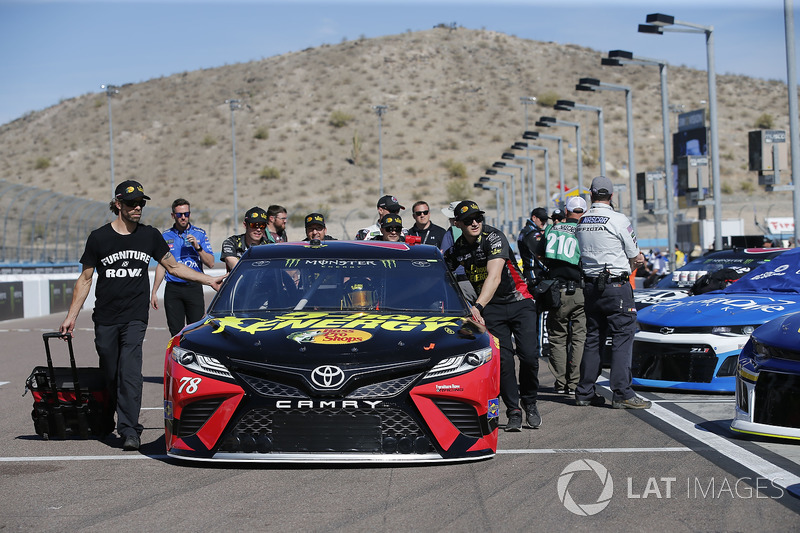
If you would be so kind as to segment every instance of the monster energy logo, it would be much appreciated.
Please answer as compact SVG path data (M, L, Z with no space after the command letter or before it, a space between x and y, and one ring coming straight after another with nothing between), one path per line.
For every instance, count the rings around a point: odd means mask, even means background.
M295 267L299 265L300 263L300 259L286 259L285 262L285 266L288 267Z
M381 260L382 266L385 268L395 268L396 266L396 260Z

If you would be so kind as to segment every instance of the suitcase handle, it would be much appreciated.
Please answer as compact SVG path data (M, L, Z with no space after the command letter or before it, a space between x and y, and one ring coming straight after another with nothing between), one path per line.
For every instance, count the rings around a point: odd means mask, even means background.
M72 334L70 333L62 333L59 331L55 331L53 332L47 332L43 333L43 338L47 339L50 338L71 338Z
M81 392L77 368L75 360L71 333L62 333L58 331L56 332L47 332L43 333L43 337L48 365L51 376L53 394L56 396L57 392L55 381L55 373L49 346L49 340L52 338L63 338L67 339L70 362L73 378L75 397L75 402L76 406L80 405Z

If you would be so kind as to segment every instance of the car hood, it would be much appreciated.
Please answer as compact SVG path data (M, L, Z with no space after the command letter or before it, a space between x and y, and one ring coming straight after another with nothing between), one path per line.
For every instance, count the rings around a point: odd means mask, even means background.
M723 290L702 295L660 303L638 311L638 322L647 324L674 327L690 327L761 324L785 314L800 310L800 294L774 295L755 293L747 293L725 294Z
M412 361L429 361L432 365L444 358L489 346L489 337L461 318L436 315L413 315L361 312L302 312L273 313L256 317L207 317L202 325L185 332L179 346L216 358L227 365L247 362L309 367L321 364L337 363L341 365L388 364Z
M722 293L732 295L755 293L774 295L789 295L800 296L800 248L794 248L783 253L754 269L734 283L721 291Z
M800 333L800 312L786 315L772 320L756 329L752 336L757 341L772 347L789 351L795 353L798 349L798 333Z
M661 289L655 288L648 288L646 289L636 289L634 292L634 298L637 309L641 309L655 304L678 299L682 299L688 297L688 288Z

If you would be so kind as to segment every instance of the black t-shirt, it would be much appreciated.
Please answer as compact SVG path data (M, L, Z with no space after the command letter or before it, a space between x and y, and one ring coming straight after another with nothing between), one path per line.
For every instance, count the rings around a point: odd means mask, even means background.
M499 285L489 303L510 303L532 297L517 264L515 255L503 233L493 227L485 225L473 244L467 242L463 234L456 241L454 245L445 252L444 257L448 268L453 272L460 264L464 267L467 277L479 296L488 273L487 265L489 260L497 258L504 258L504 264Z
M445 229L435 224L430 223L427 229L418 229L416 225L412 225L408 230L408 235L419 236L421 239L420 245L421 244L433 245L437 247L440 247L446 231Z
M98 272L98 278L95 291L96 298L93 319L95 323L103 325L123 324L135 320L148 321L150 298L150 286L148 269L151 258L160 261L169 251L169 247L159 231L151 226L139 224L134 232L128 235L123 235L116 232L109 223L91 232L87 240L85 249L80 261L84 267L92 267Z

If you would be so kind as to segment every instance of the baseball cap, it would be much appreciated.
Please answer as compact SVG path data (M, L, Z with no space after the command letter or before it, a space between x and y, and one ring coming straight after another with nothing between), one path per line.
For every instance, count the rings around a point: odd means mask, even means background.
M464 200L456 205L454 212L456 220L461 221L467 218L480 214L484 214L484 211L480 210L478 206L474 201L468 200Z
M587 209L587 202L581 197L577 196L569 198L566 204L566 210L571 212L578 213L584 213Z
M383 216L380 221L380 225L382 228L387 226L394 225L392 226L398 225L402 227L402 220L400 216L396 214L390 213Z
M550 217L554 220L561 220L565 219L565 214L563 210L558 208L554 209Z
M321 213L309 213L305 218L305 224L306 230L310 225L319 224L326 228L324 217Z
M597 194L613 194L613 184L610 179L604 176L597 176L592 180L591 185L591 192Z
M266 223L268 219L267 212L263 209L259 207L253 207L247 211L244 218L244 222L262 222Z
M442 214L446 216L448 219L451 218L455 218L455 216L454 212L456 208L459 203L459 201L453 201L446 207L441 210Z
M541 220L546 220L551 217L549 217L546 210L545 209L541 207L536 207L538 208L533 209L531 213L531 217L535 217Z
M117 200L126 201L141 198L149 201L151 197L145 196L142 185L138 182L133 180L127 180L120 183L115 190L115 197Z
M396 197L389 195L385 195L379 199L377 203L377 207L383 208L391 212L396 213L400 210L406 208L400 204Z

